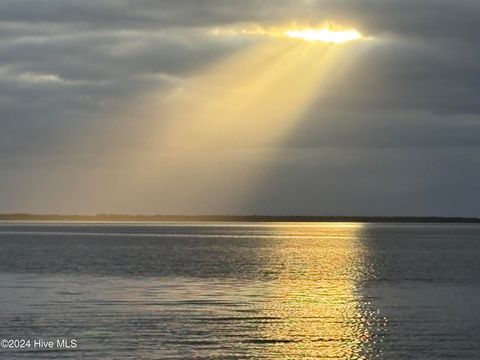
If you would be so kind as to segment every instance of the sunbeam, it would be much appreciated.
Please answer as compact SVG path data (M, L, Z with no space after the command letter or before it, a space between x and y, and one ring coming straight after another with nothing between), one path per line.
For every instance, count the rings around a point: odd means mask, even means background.
M143 124L148 124L148 134L142 134L142 140L136 151L115 157L122 163L117 166L129 170L120 175L118 182L107 185L113 192L125 194L127 203L154 208L160 202L178 212L200 212L207 207L225 212L231 206L238 208L253 194L277 155L276 150L284 139L298 126L300 120L312 103L328 90L329 84L348 62L344 57L355 58L355 53L348 50L352 48L349 44L315 42L285 37L281 38L266 38L223 59L176 83L168 89L151 94L135 106L126 105L128 109L119 117L131 119L141 119ZM130 191L131 184L135 184L136 191Z
M333 46L316 46L307 43L291 42L275 42L261 45L218 64L199 76L191 79L185 87L169 96L166 105L167 109L164 116L170 124L159 141L163 150L171 147L189 149L228 147L257 144L268 145L280 137L305 110L318 93L318 86L331 70L338 48Z
M248 193L261 177L261 173L268 164L271 154L248 167L242 159L253 148L273 149L302 116L314 99L327 89L321 86L334 70L338 59L344 50L343 46L302 42L294 40L275 40L262 43L211 66L200 74L189 79L183 84L161 98L150 103L158 109L160 122L158 131L154 131L148 142L151 149L150 155L142 159L151 165L150 171L142 186L153 186L163 192L165 188L158 185L165 181L164 177L176 172L179 177L197 179L199 183L192 185L181 194L193 204L205 203L205 196L223 188L221 201L230 204L238 201ZM235 169L219 164L236 163ZM222 166L225 171L211 170ZM151 178L160 180L151 182Z

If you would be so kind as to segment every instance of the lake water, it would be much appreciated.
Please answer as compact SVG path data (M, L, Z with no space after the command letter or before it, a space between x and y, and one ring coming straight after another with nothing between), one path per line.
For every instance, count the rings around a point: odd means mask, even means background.
M215 224L156 224L0 223L0 339L76 339L76 349L0 349L0 357L11 359L245 359L480 359L480 225L320 224L308 223L254 224L231 223Z

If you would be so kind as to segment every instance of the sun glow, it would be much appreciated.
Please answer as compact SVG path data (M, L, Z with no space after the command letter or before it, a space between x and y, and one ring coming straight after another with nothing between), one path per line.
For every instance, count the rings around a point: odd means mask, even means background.
M343 27L335 24L328 23L317 27L301 26L293 24L285 27L264 27L257 25L251 25L240 28L217 28L212 32L214 35L239 36L259 36L289 39L296 39L311 42L318 42L334 44L338 44L365 39L365 38L357 29Z
M285 35L291 38L297 39L301 39L307 41L314 42L318 41L328 43L333 43L338 44L361 39L362 35L358 31L353 29L349 30L336 31L329 29L320 29L306 28L304 29L294 29L285 31Z

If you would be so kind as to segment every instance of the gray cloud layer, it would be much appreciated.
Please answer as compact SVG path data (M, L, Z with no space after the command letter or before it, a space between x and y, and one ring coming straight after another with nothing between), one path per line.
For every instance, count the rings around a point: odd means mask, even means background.
M480 199L480 167L477 160L480 154L480 43L480 3L474 0L380 1L251 0L239 1L203 0L81 0L0 0L0 211L135 212L235 212L345 214L480 215L476 205ZM149 196L154 200L150 204L113 201L104 177L120 172L118 166L99 161L104 152L110 153L142 139L111 139L93 144L89 140L106 129L131 128L132 138L142 133L142 119L119 120L105 115L152 91L167 87L245 45L242 41L231 41L208 35L211 28L245 23L280 24L293 21L316 23L326 19L334 19L354 26L382 41L345 72L338 75L326 94L314 104L294 131L277 150L282 157L264 166L269 174L245 207L202 202L192 204L189 198L181 196L182 190L168 184L172 199L161 192ZM88 193L85 189L100 179L97 190L90 195L103 200L90 203L70 192ZM100 162L104 168L89 179L82 181L79 170L95 167ZM76 149L74 156L64 150L79 141L92 146ZM247 143L254 153L264 151L261 144ZM225 164L219 161L213 171L220 171ZM49 202L50 194L65 201Z

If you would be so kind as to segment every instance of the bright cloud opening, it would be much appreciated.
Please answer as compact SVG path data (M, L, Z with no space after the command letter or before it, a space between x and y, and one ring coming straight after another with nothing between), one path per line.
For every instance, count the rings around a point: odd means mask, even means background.
M319 29L308 28L304 29L287 30L285 33L287 37L298 39L302 39L306 41L316 42L317 41L328 43L335 43L337 44L361 39L362 35L358 31L353 29L351 30L338 31L327 29Z
M358 30L351 28L346 28L336 25L330 25L330 24L317 27L310 27L293 25L285 27L263 27L256 25L252 25L241 28L216 28L213 32L214 35L236 36L249 35L283 38L296 39L312 42L319 42L337 44L364 39L364 37Z

